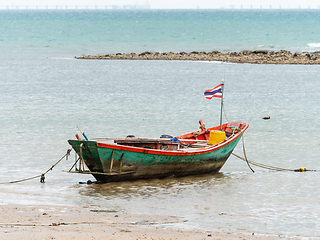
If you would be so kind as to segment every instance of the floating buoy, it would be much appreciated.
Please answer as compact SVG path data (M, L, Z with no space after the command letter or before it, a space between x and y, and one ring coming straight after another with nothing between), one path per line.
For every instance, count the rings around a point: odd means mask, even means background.
M263 119L270 119L270 116L264 116Z
M307 171L307 169L302 167L293 171L298 172L303 172Z

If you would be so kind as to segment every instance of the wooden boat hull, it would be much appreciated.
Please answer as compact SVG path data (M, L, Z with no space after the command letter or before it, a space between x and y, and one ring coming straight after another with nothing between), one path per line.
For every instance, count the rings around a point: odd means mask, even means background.
M221 143L211 146L196 148L170 150L169 148L177 144L181 144L185 141L196 141L201 139L202 131L184 135L179 137L181 142L177 143L165 142L166 148L160 149L155 149L117 144L111 144L94 141L78 140L68 140L69 143L84 161L90 172L98 181L103 182L126 181L139 179L162 178L172 176L179 177L183 176L200 174L214 172L218 172L225 163L239 141L243 133L247 129L248 124L243 123L242 128L238 132L233 134ZM208 133L216 127L202 132ZM227 125L223 126L226 130ZM202 137L207 138L204 134Z

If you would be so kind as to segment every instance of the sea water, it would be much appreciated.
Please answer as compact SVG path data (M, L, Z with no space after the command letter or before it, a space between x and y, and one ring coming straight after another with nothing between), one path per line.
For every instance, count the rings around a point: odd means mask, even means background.
M74 139L79 127L89 138L102 137L124 137L130 134L141 137L158 137L163 134L178 135L197 130L199 126L198 122L201 118L208 127L219 125L220 111L220 99L206 100L203 95L204 90L216 87L223 77L225 81L224 103L226 115L223 121L242 120L251 125L244 135L244 145L248 159L263 164L290 169L306 168L312 170L319 170L320 142L318 136L320 107L319 103L320 91L319 76L320 66L302 65L264 65L185 61L76 60L74 56L114 53L151 52L234 51L264 49L276 51L282 49L299 52L320 50L320 12L315 10L95 10L4 10L0 13L0 125L2 140L0 151L0 183L23 179L39 175L47 170L61 158L70 147L66 140ZM320 233L320 224L318 220L320 213L318 188L320 179L320 171L300 172L276 172L253 166L254 174L243 161L232 155L218 174L95 185L78 184L90 180L94 180L91 176L66 173L74 162L74 152L68 161L64 160L46 174L46 184L40 184L38 178L20 183L0 185L0 204L32 204L97 205L107 209L158 215L172 215L185 219L165 227L232 232L311 237L318 237ZM243 144L241 140L234 152L243 157ZM271 116L270 120L263 120L263 116Z

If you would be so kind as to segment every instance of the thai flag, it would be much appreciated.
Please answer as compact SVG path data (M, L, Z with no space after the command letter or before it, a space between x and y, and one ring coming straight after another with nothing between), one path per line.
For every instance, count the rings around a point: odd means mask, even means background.
M222 85L220 84L214 88L209 90L205 90L204 95L207 99L212 99L210 98L215 97L222 98Z

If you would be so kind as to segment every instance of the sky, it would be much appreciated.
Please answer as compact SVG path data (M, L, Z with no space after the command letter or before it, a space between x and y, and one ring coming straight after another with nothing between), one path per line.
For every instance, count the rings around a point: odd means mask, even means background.
M59 5L66 6L95 6L101 7L107 5L109 6L114 5L144 5L148 2L152 9L172 9L213 8L250 8L265 8L270 9L271 5L273 9L286 8L320 8L320 0L240 0L225 0L221 1L215 0L149 0L0 0L0 7L8 6L10 8L16 8L18 5L20 9L26 6L32 7L38 5L39 7L48 5L49 6L55 6Z

